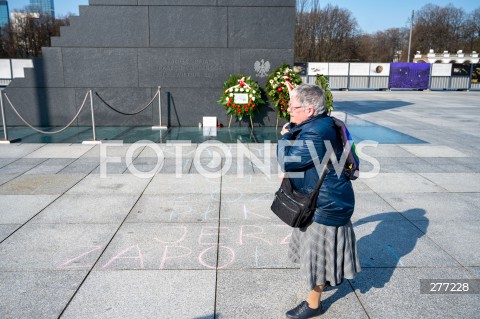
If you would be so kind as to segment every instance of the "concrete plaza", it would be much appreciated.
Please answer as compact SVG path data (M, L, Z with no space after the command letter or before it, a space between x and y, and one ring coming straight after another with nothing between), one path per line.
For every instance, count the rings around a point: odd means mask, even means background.
M204 144L176 145L159 144L138 146L126 144L107 147L108 160L101 162L102 146L74 144L20 144L0 145L0 319L73 318L281 318L307 295L297 267L286 258L290 231L269 210L272 197L279 184L273 144L243 144L255 157L243 159L237 144L226 145L231 156L225 156ZM380 167L379 173L353 182L356 193L356 210L353 217L362 269L356 278L326 291L323 296L324 318L479 318L480 294L425 294L420 292L420 279L463 281L480 278L480 92L334 92L334 103L339 111L408 135L424 142L412 144L380 144L363 148L363 171L368 172ZM220 167L228 167L220 176L209 176ZM158 160L157 147L165 157Z

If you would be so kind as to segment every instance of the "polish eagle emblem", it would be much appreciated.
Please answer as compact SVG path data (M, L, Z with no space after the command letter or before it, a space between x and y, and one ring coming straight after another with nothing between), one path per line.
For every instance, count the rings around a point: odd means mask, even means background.
M267 76L270 69L270 62L268 61L264 61L264 59L261 59L261 61L256 61L254 64L254 68L257 73L256 76L262 78Z

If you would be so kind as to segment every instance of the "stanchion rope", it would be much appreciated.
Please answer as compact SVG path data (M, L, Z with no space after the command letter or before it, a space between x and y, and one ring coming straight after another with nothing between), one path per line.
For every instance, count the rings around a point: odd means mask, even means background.
M95 93L97 96L107 107L116 112L123 115L127 115L129 116L138 114L142 112L146 109L153 103L155 99L159 94L160 90L157 90L157 92L149 103L143 107L138 111L132 113L128 113L120 111L113 107L109 104L96 92Z
M63 132L64 131L69 127L71 126L73 122L77 119L80 113L85 105L89 93L88 91L81 106L76 114L72 120L63 128L59 130L55 131L45 131L35 128L22 117L13 105L8 96L5 92L4 96L12 108L13 110L17 115L27 126L36 131L43 134L51 135Z

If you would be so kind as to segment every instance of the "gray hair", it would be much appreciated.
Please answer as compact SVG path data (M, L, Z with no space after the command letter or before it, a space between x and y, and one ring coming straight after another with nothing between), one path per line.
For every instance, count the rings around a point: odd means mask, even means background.
M314 116L324 113L326 110L324 98L324 92L322 88L316 85L307 84L300 85L290 92L290 96L294 96L301 104L302 108L306 109L310 106L312 106L314 110Z

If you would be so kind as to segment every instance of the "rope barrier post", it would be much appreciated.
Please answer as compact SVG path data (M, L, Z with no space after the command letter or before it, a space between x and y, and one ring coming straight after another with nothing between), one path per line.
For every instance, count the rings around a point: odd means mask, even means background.
M157 91L159 102L159 125L157 126L153 126L152 129L155 130L168 129L168 127L166 126L162 126L162 115L161 98L161 86L158 86L158 91Z
M92 123L93 139L92 141L86 140L88 141L83 141L82 144L101 144L102 142L96 140L96 131L94 114L92 90L90 90L89 93L90 97L91 111Z
M0 92L0 105L2 116L3 129L4 135L4 139L0 140L0 144L8 144L20 141L21 139L8 140L8 134L7 130L5 113L4 109L3 96L3 92L4 91Z

